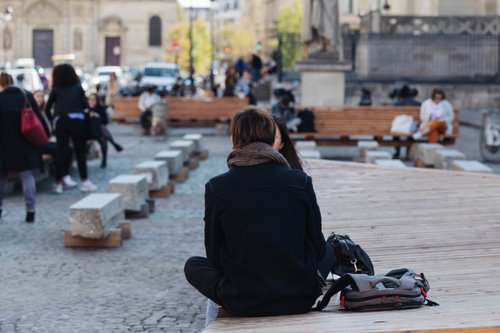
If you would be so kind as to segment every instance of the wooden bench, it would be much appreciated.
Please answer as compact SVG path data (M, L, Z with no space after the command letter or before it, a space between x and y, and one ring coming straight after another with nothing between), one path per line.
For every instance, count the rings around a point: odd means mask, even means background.
M222 122L229 122L235 113L245 108L248 104L246 100L235 97L213 98L189 98L167 97L167 116L171 126L212 126L217 123ZM137 105L140 97L123 97L114 100L115 110L112 118L117 121L122 122L138 122L140 117L140 111Z
M241 332L290 332L397 333L460 333L500 332L500 284L494 282L500 271L499 223L500 177L496 175L476 174L438 170L407 168L391 168L364 164L326 161L307 161L323 219L323 234L327 237L332 231L349 235L366 250L374 264L376 273L383 273L396 268L407 267L426 274L431 286L429 298L439 303L440 307L426 307L414 310L382 311L359 313L340 311L333 298L328 307L322 313L314 312L302 315L249 318L219 317L206 329L204 333Z
M299 133L291 135L293 140L315 140L318 145L330 145L346 146L355 145L360 140L354 137L358 136L372 136L382 146L410 146L415 142L412 140L394 140L394 136L390 133L391 124L394 118L399 115L410 115L419 120L420 114L420 108L416 106L345 106L343 107L299 107L296 109L308 109L314 112L316 132L312 133ZM453 133L443 137L441 143L445 145L452 145L459 136L459 115L458 110L455 110L455 118L453 126ZM408 138L408 136L403 136L399 135L398 138Z

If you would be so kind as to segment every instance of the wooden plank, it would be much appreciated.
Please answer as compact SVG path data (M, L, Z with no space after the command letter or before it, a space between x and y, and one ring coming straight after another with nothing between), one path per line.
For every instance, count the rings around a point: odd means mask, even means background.
M189 170L187 167L183 167L176 175L171 175L170 178L172 181L183 183L188 178Z
M131 231L131 224L127 222L123 222L125 223L120 223L119 228L121 229L122 235L122 239L125 240L130 239L131 237L132 232Z
M150 197L155 199L156 198L168 198L172 193L172 188L169 183L162 188L162 189L155 191L150 191L149 194Z
M78 236L73 236L70 230L64 230L64 246L71 248L117 248L122 246L122 229L119 228L112 231L109 236L105 239L89 239Z
M500 177L496 175L479 175L429 169L403 169L391 170L379 166L339 162L307 160L323 219L323 231L326 236L332 231L348 234L368 252L374 263L376 272L381 273L399 267L407 267L426 274L432 286L428 296L442 306L404 311L387 311L363 313L351 313L339 310L338 305L330 304L326 312L292 316L253 318L219 318L207 328L204 332L280 332L287 331L308 332L327 332L333 329L337 332L446 333L450 332L487 333L500 332L500 284L492 282L495 276L500 276L500 204Z
M145 202L145 203L141 205L141 207L140 211L130 211L126 210L125 212L125 215L126 219L144 219L148 218L150 212L149 209L149 203Z

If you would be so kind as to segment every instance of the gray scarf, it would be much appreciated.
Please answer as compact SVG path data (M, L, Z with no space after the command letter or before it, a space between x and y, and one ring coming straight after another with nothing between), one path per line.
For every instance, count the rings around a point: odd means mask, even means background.
M290 168L289 164L285 158L277 151L268 144L260 142L255 142L240 148L236 148L228 155L227 160L227 164L230 169L236 166L252 166L271 162L285 166L288 168Z

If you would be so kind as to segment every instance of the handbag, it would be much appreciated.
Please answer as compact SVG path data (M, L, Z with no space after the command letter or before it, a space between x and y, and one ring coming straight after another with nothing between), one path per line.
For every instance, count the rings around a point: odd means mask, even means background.
M85 114L85 118L87 130L87 139L90 140L100 140L102 136L102 127L101 120L99 115L93 112L86 112Z
M24 96L24 105L21 111L21 132L27 141L35 145L40 146L48 144L48 136L40 120L37 116L33 110L26 93L23 89L20 89Z
M374 275L374 268L371 260L367 253L347 235L334 234L334 232L327 238L327 243L333 247L335 255L334 263L331 272L334 274L341 276L348 273L363 273L369 275Z
M412 116L408 115L397 115L393 120L391 124L391 128L390 133L394 135L409 135L413 134L414 120Z
M423 305L432 306L440 305L426 298L430 287L429 283L423 273L417 274L413 271L405 268L390 271L383 275L376 275L372 276L364 274L346 274L334 281L331 286L313 310L316 311L322 311L327 305L332 297L340 291L340 307L345 310L358 311L397 310L418 308Z

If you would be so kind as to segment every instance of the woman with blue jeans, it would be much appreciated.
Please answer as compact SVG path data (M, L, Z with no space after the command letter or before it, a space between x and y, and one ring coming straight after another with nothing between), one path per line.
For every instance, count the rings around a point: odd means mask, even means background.
M31 94L13 86L13 81L11 76L6 73L0 73L0 87L1 91L0 96L0 219L2 215L2 202L5 194L4 190L6 178L9 173L18 173L21 178L25 200L26 208L26 222L31 223L35 221L35 203L36 187L33 172L34 169L41 168L42 164L41 156L38 147L27 141L21 132L21 111L25 105L25 98L27 98L33 110L40 120L42 120L39 108ZM47 134L49 129L45 127Z

